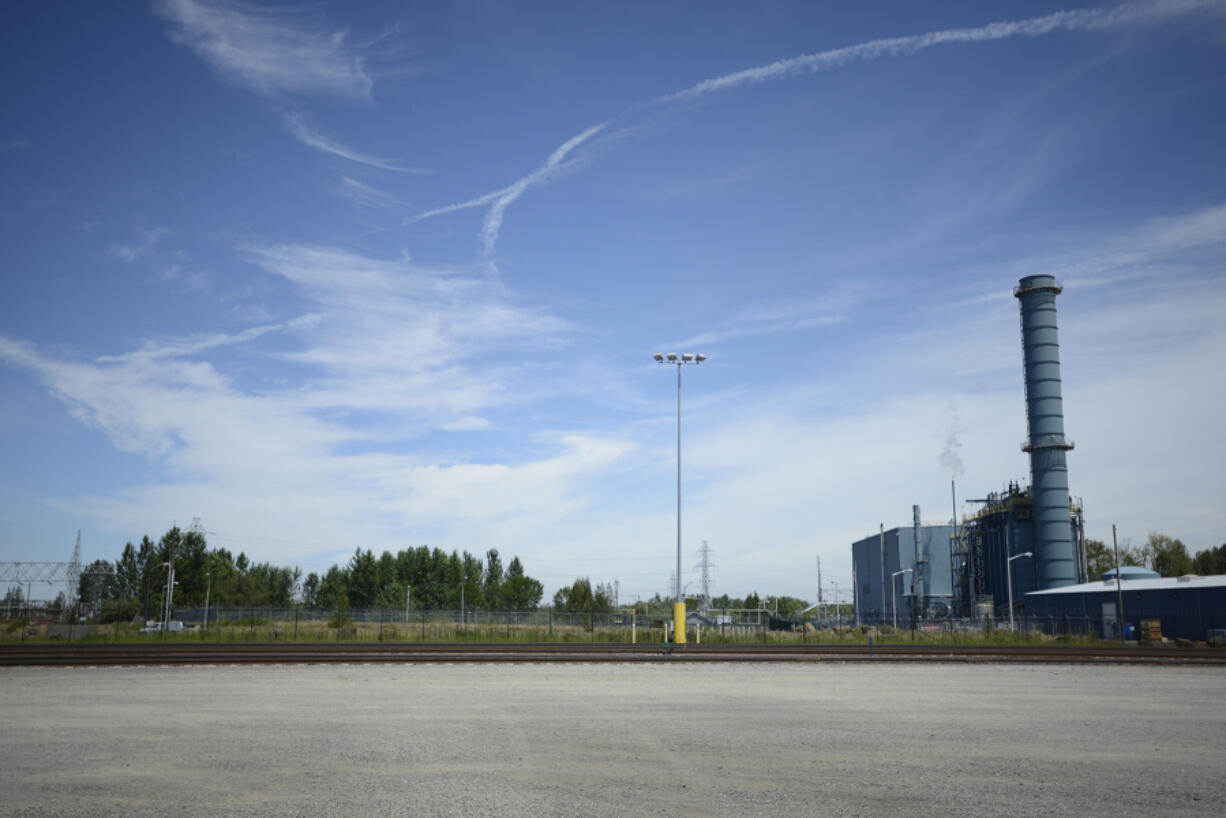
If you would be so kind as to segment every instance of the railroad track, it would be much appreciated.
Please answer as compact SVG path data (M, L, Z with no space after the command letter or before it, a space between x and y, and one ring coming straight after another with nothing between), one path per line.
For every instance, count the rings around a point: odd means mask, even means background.
M359 663L432 663L665 662L892 662L1159 664L1226 666L1226 649L1115 648L924 645L819 645L719 644L678 646L666 656L658 644L595 643L433 643L391 642L337 643L182 643L0 645L0 666L104 666Z

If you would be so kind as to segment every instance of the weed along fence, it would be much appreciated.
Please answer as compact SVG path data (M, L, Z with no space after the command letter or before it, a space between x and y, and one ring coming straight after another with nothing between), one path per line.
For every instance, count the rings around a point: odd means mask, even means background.
M161 641L249 642L297 641L304 642L579 642L663 643L669 636L671 616L664 612L562 612L547 608L532 611L456 610L408 610L401 608L371 608L342 611L303 607L211 607L177 609L169 632L161 632L160 623L126 622L58 624L48 618L30 617L0 621L0 643L56 641L78 642ZM1015 633L1005 621L945 620L900 624L843 624L799 622L773 617L768 612L751 610L716 615L702 624L692 621L686 639L692 643L865 644L924 643L957 645L1066 643L1087 645L1119 641L1121 635L1132 643L1176 642L1199 646L1206 641L1181 638L1163 620L1145 620L1146 629L1125 626L1123 635L1115 620L1070 616L1015 616ZM1226 631L1210 629L1208 643L1226 645Z
M9 621L0 630L0 641L121 641L203 640L207 641L483 641L664 642L671 633L671 613L597 612L564 612L546 608L532 611L456 610L406 610L402 608L355 608L344 611L304 607L210 606L178 609L172 614L170 630L162 633L162 623L155 620L81 624L59 624L48 618L28 617ZM724 615L718 624L691 624L687 637L692 641L804 641L804 635L771 630L772 619L764 612L751 611L739 616Z
M605 612L564 612L546 608L533 611L453 610L410 610L386 608L351 609L340 614L334 610L311 608L216 607L198 608L180 610L174 615L201 638L227 638L223 634L234 633L234 638L388 640L446 641L504 639L518 641L612 641L617 642L664 641L667 628L671 631L671 618L666 613L642 614L627 611ZM723 639L739 641L770 638L767 616L755 617L725 617L727 621L706 627L694 625L688 630L691 639Z

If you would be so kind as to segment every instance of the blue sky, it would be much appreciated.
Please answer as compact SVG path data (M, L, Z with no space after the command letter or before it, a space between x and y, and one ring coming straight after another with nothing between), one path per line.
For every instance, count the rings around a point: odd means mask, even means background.
M704 352L710 360L684 372L684 581L704 540L714 551L713 593L815 595L815 556L827 580L850 586L850 541L909 521L912 502L933 522L949 519L952 476L961 499L1028 479L1017 307L1010 290L1022 274L1053 273L1066 287L1060 306L1071 487L1085 502L1090 536L1142 542L1153 529L1182 538L1194 551L1226 541L1223 407L1226 403L1226 5L1188 0L1074 7L1051 3L377 3L262 6L177 0L147 4L9 3L0 8L0 165L3 298L0 302L0 560L67 560L79 528L85 558L115 558L124 543L202 518L212 545L318 571L353 552L422 545L519 555L550 592L580 575L619 583L624 598L667 591L675 559L675 379L652 352Z

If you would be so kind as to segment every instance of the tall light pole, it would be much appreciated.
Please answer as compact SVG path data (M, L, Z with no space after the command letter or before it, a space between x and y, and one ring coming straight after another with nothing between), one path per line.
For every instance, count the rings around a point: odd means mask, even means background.
M674 639L679 644L686 643L686 608L683 596L681 573L682 547L681 522L681 370L684 365L697 365L706 360L706 355L686 353L680 355L673 353L664 354L656 353L652 357L657 363L675 365L677 369L677 535L674 616Z
M211 570L205 573L207 578L206 593L206 598L204 608L204 629L207 630L208 620L209 606L211 587Z
M902 574L911 573L913 569L904 569L891 574L892 609L893 619L893 626L896 631L897 628L896 592L896 578Z
M169 622L170 612L172 601L171 595L174 579L173 581L174 571L173 560L163 563L163 567L167 568L166 590L163 596L162 605L163 626L162 627L163 632L169 628Z
M839 606L839 586L837 581L832 581L831 583L835 589L835 594L834 601L836 609L836 627L841 627L841 609Z
M1033 552L1025 552L1008 558L1007 563L1007 576L1010 622L1010 631L1015 633L1014 616L1013 593L1012 583L1011 564L1016 559L1033 556Z

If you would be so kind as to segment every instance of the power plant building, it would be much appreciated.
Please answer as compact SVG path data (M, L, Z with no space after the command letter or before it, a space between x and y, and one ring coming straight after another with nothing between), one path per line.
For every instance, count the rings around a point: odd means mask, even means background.
M894 588L919 618L1007 616L1010 597L1017 608L1027 593L1076 585L1086 579L1082 507L1069 493L1067 453L1073 446L1064 429L1056 303L1061 288L1049 274L1023 277L1014 290L1020 309L1028 435L1021 448L1029 454L1031 483L1027 489L1011 483L1003 492L975 501L984 505L957 527L932 526L892 529L888 546L872 536L853 544L853 571L856 579L857 609L863 621L891 621L891 581L904 584Z
M919 556L926 558L925 598L932 615L940 617L948 616L953 595L953 576L951 570L951 542L954 532L953 525L915 525L889 529L856 542L852 545L855 570L856 606L864 621L893 621L896 604L898 622L910 621L913 610L919 611L914 602L916 589L910 573L894 574L905 571L913 572L918 562L916 549L917 533L920 546Z
M1021 603L1026 593L1040 590L1037 562L1036 531L1033 497L1030 492L1011 482L1002 492L989 494L985 499L971 501L983 504L981 508L965 518L954 540L954 565L958 567L953 609L961 615L970 616L977 605L980 618L990 611L996 616L1006 616L1009 597L1008 582L1011 574L1014 603ZM1080 501L1071 498L1064 511L1068 536L1073 545L1075 579L1080 583L1087 578L1084 545L1084 523ZM1010 565L1006 565L1008 557L1016 557Z

